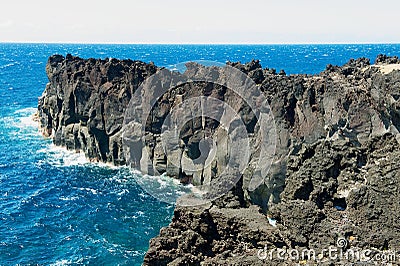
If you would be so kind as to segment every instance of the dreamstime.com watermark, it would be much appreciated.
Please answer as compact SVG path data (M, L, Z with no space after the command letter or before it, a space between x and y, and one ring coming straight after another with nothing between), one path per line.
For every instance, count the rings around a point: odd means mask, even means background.
M261 261L276 261L311 262L335 261L356 262L365 262L388 263L397 261L398 257L395 251L390 250L386 251L381 251L370 249L348 248L349 242L344 238L339 238L336 243L336 246L332 246L325 248L323 248L318 251L314 249L299 249L277 248L269 249L267 245L262 249L258 249L257 256Z

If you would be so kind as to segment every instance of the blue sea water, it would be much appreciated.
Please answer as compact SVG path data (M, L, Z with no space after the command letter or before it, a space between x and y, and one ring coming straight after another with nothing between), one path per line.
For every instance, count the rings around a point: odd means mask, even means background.
M120 45L56 44L0 44L0 265L31 264L58 265L141 265L150 239L158 234L161 227L169 223L173 213L173 206L158 201L149 195L137 185L128 168L112 168L104 165L87 163L81 154L72 153L53 146L50 139L45 139L38 133L37 126L31 119L37 105L37 101L47 82L45 66L48 57L56 53L65 55L69 53L86 58L101 58L110 57L122 59L128 58L146 61L152 61L159 66L171 67L175 64L192 60L208 60L220 62L233 61L247 62L253 59L259 59L264 67L283 69L288 73L304 73L313 74L322 71L327 64L343 64L351 58L368 57L373 61L380 52L389 55L400 55L400 45L389 44L353 45Z

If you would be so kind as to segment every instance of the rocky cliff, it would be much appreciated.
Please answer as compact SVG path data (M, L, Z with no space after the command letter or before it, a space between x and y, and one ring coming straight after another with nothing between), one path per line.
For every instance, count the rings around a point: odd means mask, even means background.
M64 57L57 54L49 58L46 69L49 80L42 97L40 98L38 107L40 124L43 134L53 138L55 145L63 146L71 150L83 151L91 161L100 161L120 165L126 165L122 150L121 130L124 118L125 109L130 100L131 96L141 83L157 71L157 67L152 64L146 64L142 62L127 60L122 61L114 59L99 60L91 59L86 60L68 55Z
M50 56L46 70L50 81L39 101L39 118L44 134L53 137L55 144L82 151L92 160L108 162L118 165L127 163L145 172L171 175L185 182L201 186L216 180L229 165L230 148L223 144L229 136L235 135L235 125L243 124L250 151L246 165L227 193L200 206L192 207L177 206L171 225L162 229L159 236L152 240L144 263L148 265L260 265L271 264L276 265L305 263L305 260L262 260L258 251L266 248L306 248L318 250L335 244L338 239L346 240L346 248L371 249L375 252L399 249L399 202L400 108L400 62L397 58L380 55L373 66L364 58L350 61L342 67L329 65L326 70L318 75L290 75L270 69L263 69L257 60L246 64L228 63L228 67L238 70L249 78L229 83L227 72L222 68L188 64L186 73L173 73L150 64L134 61L82 59L70 56ZM176 117L184 117L187 112L176 112L185 108L196 114L196 110L218 110L204 119L196 115L182 120L177 142L166 153L162 138L169 135L163 128L172 111ZM185 101L204 96L220 100L208 109L203 105L181 106ZM243 96L231 88L245 84L260 91L260 95ZM239 117L229 121L227 131L222 118L230 110ZM268 170L256 185L252 187L252 179L264 169ZM262 152L262 138L266 135L275 137L266 140L268 155ZM263 124L260 118L263 110L274 118ZM190 170L184 158L194 161L192 166L201 165ZM159 74L157 81L146 83L153 74ZM122 138L126 128L130 129L128 137ZM216 144L208 143L203 139L213 139ZM259 103L261 98L267 103L267 107ZM143 107L151 101L149 110ZM208 157L213 161L206 165ZM147 112L144 120L140 115ZM226 102L230 107L220 106ZM316 262L310 258L308 263ZM253 100L243 101L247 97Z

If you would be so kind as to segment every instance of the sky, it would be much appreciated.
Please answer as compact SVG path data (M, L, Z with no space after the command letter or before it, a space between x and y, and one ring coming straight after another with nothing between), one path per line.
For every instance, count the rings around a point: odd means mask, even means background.
M400 0L337 0L333 1L321 0L282 0L278 1L262 0L204 0L198 1L184 0L107 0L72 0L66 1L44 0L3 0L0 6L0 42L79 43L247 43L263 43L267 44L284 43L400 43L399 14Z

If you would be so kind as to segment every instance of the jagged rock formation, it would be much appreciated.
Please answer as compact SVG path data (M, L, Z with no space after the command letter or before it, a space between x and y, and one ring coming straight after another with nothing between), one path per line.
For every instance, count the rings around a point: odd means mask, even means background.
M332 142L321 141L311 145L304 145L298 153L289 157L286 186L282 194L282 202L272 205L267 216L277 219L277 227L270 226L266 215L262 214L258 206L243 207L238 198L230 194L210 205L194 208L176 208L172 223L160 231L160 235L150 242L150 248L145 258L145 265L247 265L298 265L301 260L281 260L275 256L271 259L260 260L257 255L267 245L268 251L279 248L296 249L300 252L305 249L313 249L318 254L331 246L336 248L336 241L340 238L347 239L349 249L393 250L399 250L399 199L400 163L396 160L400 154L400 145L392 135L387 134L373 139L361 147L357 147L347 140ZM331 261L325 253L325 261L321 259L320 265L348 265L353 260ZM317 265L318 258L308 260L308 265ZM382 261L375 261L377 265L382 265ZM374 265L373 261L366 265Z
M280 200L269 205L268 216L277 220L277 227L270 226L266 216L253 205L251 212L236 193L232 193L209 205L194 210L190 208L177 208L172 224L161 231L159 237L153 239L145 259L145 265L184 265L188 263L192 265L279 265L298 265L299 261L262 260L257 257L257 252L267 245L269 249L280 248L314 249L318 252L336 244L337 239L345 238L352 249L398 250L400 236L398 232L400 164L396 158L400 155L399 116L400 71L396 70L387 73L381 70L398 64L397 59L379 56L375 65L370 66L367 59L352 60L342 67L328 66L326 71L317 76L296 75L288 77L263 70L264 79L257 79L270 101L274 114L281 145L278 149L277 156L282 152L283 164L282 171L271 172L279 176L273 180L284 180L283 191L278 191ZM239 64L239 68L253 78L261 76L259 68L255 71ZM339 265L351 262L342 258L342 261L321 260L320 265ZM381 261L369 261L370 264L382 265ZM318 260L308 260L310 266ZM261 191L257 197L265 195ZM202 243L190 245L185 243Z
M56 55L49 58L46 70L49 80L43 95L39 100L39 113L40 125L45 136L52 136L55 144L71 150L83 151L90 160L107 162L117 165L124 165L125 161L123 156L121 138L121 131L125 109L129 102L132 94L143 81L157 71L157 67L152 64L147 64L138 61L109 59L103 60L90 59L86 60L69 55L65 57Z
M350 61L342 67L328 65L326 70L318 75L286 75L283 71L278 74L272 69L262 69L257 60L246 64L228 63L246 74L257 84L266 97L274 115L277 135L276 153L269 173L263 184L253 191L249 191L247 172L231 192L207 205L189 208L177 207L171 225L161 230L160 236L152 240L144 261L146 265L263 265L291 265L299 262L263 261L257 258L257 251L267 245L272 248L319 248L334 245L339 236L346 238L352 247L394 250L399 248L399 214L400 144L400 62L397 58L380 55L372 67L366 58ZM70 149L83 150L89 158L119 164L125 163L121 140L123 115L134 92L146 78L160 70L153 65L134 61L100 60L55 56L49 59L47 70L50 82L39 102L39 116L44 133L52 135L56 144L65 146ZM159 152L157 138L160 122L179 99L196 95L212 95L225 101L233 97L225 88L205 83L176 87L156 105L148 125L150 129L146 145L153 151L152 166L159 172L166 172L185 181L189 180L186 174L168 166L168 158ZM184 140L181 148L194 157L199 151L200 140L204 135L204 123L194 121L183 133ZM254 127L254 118L244 104L234 109L239 112L248 129ZM220 136L217 122L210 120L205 124L211 136ZM185 75L189 77L204 67L192 65ZM266 213L277 222L277 227L271 227ZM210 178L218 176L219 170L215 166ZM202 182L206 176L202 175L197 178ZM178 89L180 96L175 96Z

